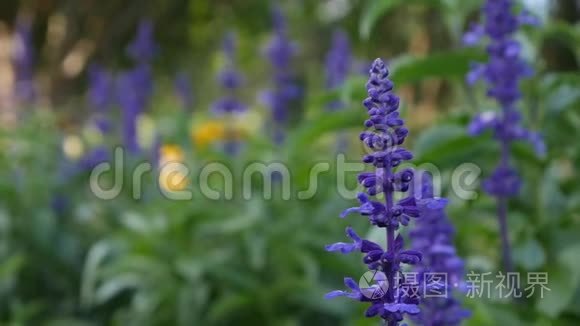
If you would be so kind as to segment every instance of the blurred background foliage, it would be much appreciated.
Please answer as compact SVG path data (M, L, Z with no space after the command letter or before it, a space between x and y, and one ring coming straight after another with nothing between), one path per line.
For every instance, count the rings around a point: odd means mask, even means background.
M456 243L469 271L494 272L499 269L499 242L493 200L479 190L476 200L462 201L449 191L449 176L460 163L471 162L481 166L484 176L491 171L498 154L491 136L473 139L465 134L466 125L474 113L493 106L481 88L468 88L463 81L471 61L486 59L482 49L464 49L459 42L469 24L477 19L482 1L474 0L307 0L278 2L288 18L291 38L298 43L299 53L294 62L295 75L305 91L305 100L292 108L296 121L283 145L275 144L261 126L270 118L258 95L270 82L270 68L261 55L272 29L270 13L273 2L262 0L169 1L153 0L3 0L0 4L0 150L0 325L372 325L378 322L362 318L363 307L341 300L325 301L322 294L340 285L343 275L363 275L359 257L341 257L323 252L324 245L336 241L349 222L362 231L369 227L360 219L340 220L337 214L354 203L336 192L336 138L348 139L347 160L358 161L362 152L356 137L365 113L360 104L365 95L363 72L374 57L387 58L411 133L410 146L416 155L416 163L432 163L442 172L444 193L451 198L449 213L458 230ZM520 4L542 19L542 27L524 30L519 37L537 74L523 85L526 97L521 106L529 126L542 132L548 145L548 157L539 160L527 146L516 146L513 153L526 183L520 196L512 200L509 220L518 272L548 271L551 291L542 300L536 297L515 302L493 298L464 299L474 313L466 325L577 325L580 320L580 140L579 8L576 0L526 0ZM116 73L133 66L125 51L142 18L153 21L159 52L152 63L155 79L154 96L140 122L142 152L125 160L127 169L144 160L155 160L154 133L173 155L196 169L184 185L195 192L190 201L168 201L158 190L155 173L146 176L141 199L133 199L131 186L113 200L99 200L88 187L89 171L76 169L81 156L98 145L119 145L118 134L96 134L87 122L92 110L86 103L88 66L95 62ZM329 161L332 171L320 175L318 191L311 200L263 198L263 179L255 179L251 200L241 197L242 168L252 161L282 161L290 168L293 191L305 189L314 162ZM224 61L220 48L222 36L234 29L239 37L239 68L247 78L240 94L250 111L234 123L210 116L209 107L221 92L214 78ZM35 81L39 93L34 102L17 103L9 98L13 80L7 52L19 18L31 22ZM324 60L334 29L347 32L360 66L341 87L329 90L324 87ZM206 163L218 161L232 168L236 187L232 199L211 200L199 193L197 170ZM239 124L244 145L238 157L229 157L219 147L223 124ZM173 88L173 77L179 73L192 77L193 110L183 111ZM337 98L347 104L345 109L328 115L324 106ZM119 120L120 108L115 106L111 114L115 122ZM347 175L347 183L354 188L355 174ZM218 189L223 181L211 178L211 185ZM124 174L127 185L132 175Z

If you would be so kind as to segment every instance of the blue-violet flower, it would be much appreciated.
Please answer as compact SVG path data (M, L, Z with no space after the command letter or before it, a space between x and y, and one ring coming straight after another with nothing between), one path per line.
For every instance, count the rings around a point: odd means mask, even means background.
M387 326L398 326L405 314L414 315L419 313L419 297L406 295L398 289L406 281L400 276L402 268L401 264L416 265L421 261L422 255L418 250L405 250L403 236L396 233L400 226L407 226L411 218L419 217L420 211L413 193L396 202L393 195L397 192L408 192L415 173L409 169L396 169L402 162L412 159L412 153L401 147L408 133L399 114L399 98L391 92L394 85L388 78L389 73L383 61L376 58L370 70L370 77L366 85L369 97L363 101L370 118L363 124L370 129L360 133L360 139L372 153L363 157L363 162L374 167L374 172L363 172L358 177L358 181L366 190L358 195L360 206L347 209L341 216L354 212L367 217L372 225L386 230L386 249L376 243L361 238L348 226L346 233L353 243L336 243L325 247L329 251L338 251L344 253L358 251L364 254L363 261L371 271L384 275L384 282L370 286L372 295L369 295L369 288L362 288L350 278L345 278L345 284L351 291L334 291L327 294L327 298L343 296L371 304L366 313L367 317L380 316ZM370 198L382 193L384 197L383 202ZM378 285L381 289L386 284L384 291L376 291L372 288Z
M331 90L342 86L351 71L352 65L352 57L350 43L347 34L343 31L335 31L333 35L331 48L327 54L325 63L326 73L326 87ZM328 109L333 110L343 108L345 104L340 99L332 102L328 104ZM368 68L364 70L368 72Z
M22 103L29 103L35 100L36 96L36 88L34 82L34 64L35 62L32 35L32 26L30 21L23 19L18 19L16 23L12 58L15 76L14 93L16 100Z
M88 97L88 101L94 115L93 119L96 127L103 133L105 133L109 131L111 127L111 123L107 117L108 111L113 102L114 95L113 92L113 86L114 80L112 74L97 64L90 66L88 73L89 84Z
M148 65L138 65L135 69L122 73L117 80L117 97L122 110L122 126L123 142L127 151L134 154L139 151L139 147L137 135L137 121L139 117L145 110L152 92L151 75Z
M485 23L481 25L473 25L471 29L464 37L464 42L468 45L476 44L483 36L487 36L489 40L487 47L489 58L487 63L475 64L467 77L467 83L472 84L481 79L485 80L488 86L487 95L495 99L501 108L499 112L483 112L476 116L468 127L469 134L477 135L488 129L492 130L501 147L501 156L499 164L491 175L483 184L484 190L498 199L498 217L502 242L502 250L504 263L508 271L513 270L507 227L507 199L518 194L522 182L517 171L510 163L510 148L512 143L517 140L525 140L533 144L535 150L538 155L544 155L546 150L542 139L539 134L525 129L521 123L522 117L517 105L521 97L520 82L523 78L528 77L532 74L532 70L521 57L522 45L515 39L514 35L522 25L539 23L527 11L517 15L513 13L514 2L510 0L487 0L483 8Z
M295 82L292 72L292 60L297 51L296 45L289 39L285 18L279 8L275 7L273 11L273 16L274 34L266 49L266 55L270 62L273 68L273 88L269 90L265 93L264 100L271 110L274 136L274 140L278 143L282 142L284 138L284 130L288 123L291 105L299 100L302 95L302 89Z
M226 61L224 68L221 71L218 76L219 83L223 90L223 97L215 102L212 109L214 113L221 115L228 114L234 114L243 112L246 110L246 106L237 98L236 93L242 84L243 78L239 71L236 68L236 41L235 34L229 32L224 39L223 44L223 51Z
M538 155L544 155L545 147L541 137L536 133L525 129L521 124L522 117L517 107L517 102L521 99L520 81L532 74L532 68L520 57L521 45L514 37L520 25L524 24L537 23L529 14L525 12L518 16L513 14L513 0L488 0L483 8L485 19L485 25L473 25L471 29L464 37L464 43L471 45L476 44L483 36L487 35L490 41L487 47L489 62L474 64L467 78L467 83L472 84L483 78L487 83L488 87L487 94L498 102L502 110L498 112L487 111L477 115L471 123L468 130L470 134L477 135L488 129L493 130L495 138L502 144L502 158L496 170L484 184L484 189L493 196L510 197L516 195L520 187L520 181L516 170L509 163L509 145L516 140L526 140L532 143Z
M225 37L223 43L223 51L226 63L224 67L218 76L218 80L223 92L223 97L215 102L213 106L213 112L219 115L224 115L231 119L233 115L241 113L247 110L247 106L239 100L237 93L243 81L243 77L240 72L236 69L236 38L234 33L230 32ZM228 125L225 131L226 133L225 151L230 154L236 154L239 148L239 144L236 139L236 132Z
M134 40L131 42L127 48L127 52L131 58L137 62L142 63L150 63L158 52L158 46L154 38L154 26L152 21L148 20L142 20L139 24L137 28L137 32Z
M415 223L415 228L409 232L413 249L423 253L423 258L421 263L415 266L414 270L418 275L419 283L424 284L421 305L421 312L413 318L419 325L440 326L449 326L460 325L461 321L469 317L471 313L462 307L461 302L454 297L455 290L464 288L464 262L457 254L453 241L455 230L445 211L447 200L442 198L434 197L432 178L430 174L426 172L416 173L416 184L421 185L413 191L421 211L420 216Z

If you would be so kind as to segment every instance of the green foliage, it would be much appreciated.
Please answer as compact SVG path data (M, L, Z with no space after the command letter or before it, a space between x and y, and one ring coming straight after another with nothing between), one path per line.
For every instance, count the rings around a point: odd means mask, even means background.
M15 128L0 128L0 325L376 325L376 321L363 318L363 307L344 300L324 301L323 294L341 286L344 275L356 278L364 272L360 257L326 254L323 245L340 240L346 226L352 225L363 234L369 228L364 218L338 219L341 210L355 205L355 199L342 198L337 190L336 139L345 139L347 161L359 162L363 151L356 139L366 115L361 103L366 94L365 77L352 75L340 89L322 90L320 55L313 59L303 54L308 97L304 116L288 133L285 145L274 144L267 133L260 131L247 134L240 156L230 158L217 147L197 148L189 140L189 116L176 110L166 90L161 86L153 116L164 142L181 145L194 172L189 179L195 197L187 201L168 200L159 192L155 172L145 177L142 199L133 199L128 185L115 200L101 201L89 190L87 170L69 175L75 161L62 155L63 136L82 132L62 130L59 119L47 109L28 111ZM514 162L525 181L521 195L510 201L509 224L517 270L522 273L548 271L550 283L543 299L536 296L514 302L497 298L462 299L474 312L465 325L577 325L580 318L580 153L580 79L577 72L548 71L539 63L536 77L524 84L525 97L522 106L527 124L544 133L549 155L538 158L526 143L512 147ZM500 252L494 199L477 189L477 198L465 201L452 191L450 179L456 167L465 162L480 166L483 178L489 175L497 161L498 149L489 134L470 138L465 127L484 99L481 89L466 89L462 82L471 62L486 60L482 50L446 46L442 49L420 56L405 53L388 59L397 91L416 90L418 95L405 97L403 114L408 122L418 122L414 100L422 100L421 85L426 81L441 80L453 91L444 93L446 105L429 126L411 127L410 146L416 156L415 164L433 164L441 171L444 195L450 198L449 214L456 227L458 252L466 259L468 271L499 271ZM359 33L362 39L353 41L359 54L372 46L364 42L375 35L388 45L389 36L379 23L408 6L419 10L405 13L428 29L429 23L418 20L424 12L437 13L457 43L467 18L479 5L479 1L388 1L363 1L339 21ZM195 62L198 73L210 71L207 43L215 38L215 26L222 26L210 17L226 11L242 32L242 62L266 82L262 59L253 48L267 37L261 14L269 11L264 2L249 1L238 15L222 3L214 14L210 3L190 2L192 42L206 46ZM265 181L257 174L251 178L251 198L243 198L241 169L252 162L285 162L290 170L291 199L281 198L281 184L273 182L274 196L265 198ZM233 171L233 199L210 199L197 188L201 169L211 162L221 162ZM564 23L549 21L540 31L521 34L535 48L547 38L561 39L577 54L578 28ZM315 35L326 33L327 23L315 21L313 10L320 2L307 2L306 7L289 5L293 21L310 19L301 28ZM199 75L200 101L191 119L203 122L209 97L204 91L211 88L209 75ZM296 195L310 185L313 165L327 161L330 170L317 175L318 192L306 200ZM317 48L318 38L300 34L304 53ZM323 109L328 102L339 99L347 105L344 110L330 113ZM144 153L127 161L126 169L152 157ZM344 183L355 188L355 174L348 174ZM222 181L211 179L212 189L223 191ZM267 118L262 108L250 101L252 109ZM116 145L115 136L102 140L108 146ZM87 149L93 145L90 139L80 137ZM55 207L57 198L65 201L62 208ZM371 232L369 236L382 240L382 236Z
M371 34L373 28L379 21L382 17L397 7L402 5L415 4L440 8L444 7L445 1L435 0L413 0L409 1L397 0L387 0L383 1L368 1L363 10L363 13L360 22L359 30L361 38L368 39Z

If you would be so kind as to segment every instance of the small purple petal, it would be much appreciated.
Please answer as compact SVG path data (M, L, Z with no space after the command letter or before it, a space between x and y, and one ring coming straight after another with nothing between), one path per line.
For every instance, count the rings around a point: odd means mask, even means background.
M347 292L339 290L335 290L330 292L324 295L325 299L331 299L342 296L347 296L348 294Z
M480 41L484 34L484 29L482 25L478 24L473 24L468 32L465 33L462 39L462 43L467 46L474 46Z
M334 252L339 251L344 254L348 254L357 249L357 245L350 243L339 242L329 245L325 246L326 251L330 252Z
M397 312L410 314L415 315L413 314L417 314L421 311L420 310L418 306L414 304L394 303L386 303L388 304L384 304L384 309L388 311L393 313Z
M360 212L360 207L351 207L353 208L349 208L343 211L340 215L341 218L345 218L348 215L355 212Z
M346 277L344 279L344 284L349 288L355 291L359 291L360 289L358 285L352 278Z
M493 127L497 124L498 120L498 113L491 111L486 111L479 114L473 119L468 127L468 133L473 136L479 135L484 131Z

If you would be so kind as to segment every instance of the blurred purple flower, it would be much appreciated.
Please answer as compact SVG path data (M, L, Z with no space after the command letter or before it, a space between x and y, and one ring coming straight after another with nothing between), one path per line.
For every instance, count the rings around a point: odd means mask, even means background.
M237 46L235 33L231 32L224 37L222 50L225 58L225 64L218 76L218 81L222 89L222 97L213 104L212 110L215 114L222 115L226 115L230 116L241 113L247 110L247 106L239 100L237 92L242 85L243 77L236 67ZM232 130L231 126L227 126L226 133L227 135L224 146L226 153L233 155L237 153L240 147L240 144L233 135L237 132Z
M481 79L486 80L488 87L488 95L496 100L502 109L499 113L485 112L477 116L469 126L469 132L473 135L477 135L487 129L493 129L495 138L502 144L502 159L499 167L494 175L506 175L506 171L511 170L509 178L517 178L516 171L509 167L509 148L511 143L516 140L526 140L532 143L538 155L545 155L545 149L541 137L536 133L524 129L521 125L521 117L517 104L521 97L520 82L523 78L528 77L532 74L532 70L526 62L520 57L521 45L513 36L522 23L536 23L527 12L517 16L513 14L513 0L488 0L483 8L485 19L485 25L473 25L470 31L464 36L464 42L469 45L474 45L484 36L488 36L490 41L487 47L489 62L474 65L467 78L468 83L472 84ZM508 185L495 177L488 180L486 190L491 191L491 195L510 197L518 193L519 187L514 186L520 182L512 182ZM500 182L494 185L488 183Z
M395 170L402 162L412 159L412 154L401 147L408 133L403 121L399 116L399 98L391 92L393 84L388 78L389 73L383 61L377 58L371 67L369 80L366 85L369 97L363 101L370 118L364 122L365 127L371 129L361 133L360 139L371 153L363 157L363 162L374 166L375 172L364 172L358 175L358 181L366 190L357 197L361 205L344 210L342 217L354 212L366 217L373 226L386 229L387 239L387 246L384 250L379 244L363 239L355 233L349 226L346 231L352 243L337 243L327 246L325 250L346 253L357 251L365 254L363 261L371 271L384 274L387 287L383 292L372 291L372 295L369 295L368 289L360 289L352 279L346 278L345 283L353 292L335 291L328 294L327 298L343 296L371 304L366 313L367 317L380 316L387 325L397 326L402 321L405 314L414 315L419 313L419 298L415 296L402 295L403 291L399 291L404 280L397 276L401 271L401 264L416 265L422 261L422 253L417 250L405 250L403 237L400 233L396 236L399 227L408 225L410 219L419 217L420 207L412 193L396 202L393 195L397 192L407 192L415 174L409 169ZM383 193L385 202L376 201L369 197Z
M140 114L144 112L149 102L152 92L152 78L150 68L146 65L138 65L135 69L122 73L117 80L117 98L122 109L122 127L123 139L126 150L132 153L137 153L139 149L137 137L137 120Z
M266 48L265 53L273 68L273 88L268 90L263 94L262 99L270 108L272 117L274 136L275 142L279 143L283 141L286 127L289 119L289 110L291 105L299 100L303 94L301 87L295 83L295 79L292 73L292 60L296 54L297 50L296 45L289 39L287 30L286 21L279 7L274 7L272 16L273 18L274 34Z
M103 145L98 147L94 148L88 152L80 159L78 163L78 167L83 171L89 171L96 167L100 163L108 161L110 158L110 152Z
M16 23L15 30L12 58L15 76L14 94L17 101L25 103L29 103L35 100L37 95L36 87L34 81L34 67L35 61L32 34L32 25L30 21L23 19L18 19Z
M235 34L229 32L224 39L223 44L223 50L226 61L224 66L218 75L218 79L219 83L222 88L223 97L214 103L212 109L214 113L222 115L225 114L233 114L240 113L246 110L246 106L240 101L238 99L236 94L242 83L243 78L236 67L236 41Z
M127 48L127 52L131 58L140 63L149 63L154 58L158 51L158 46L154 38L154 26L152 21L148 20L142 20L139 24L137 28L137 32L134 40L129 44Z
M545 146L540 135L524 128L521 122L522 118L517 103L521 99L520 84L521 80L532 75L532 69L521 57L521 45L514 36L520 26L524 24L537 24L538 22L526 12L517 15L513 13L514 2L510 0L487 0L483 8L483 14L486 22L482 25L473 25L470 30L464 37L464 42L468 45L475 45L484 35L488 37L487 51L489 55L488 62L473 65L472 69L467 76L467 83L472 84L479 80L484 80L488 86L487 95L495 99L501 108L499 112L485 112L475 117L468 128L469 134L476 135L488 129L493 130L494 138L501 144L501 156L499 164L493 174L483 184L484 191L498 198L498 216L502 241L503 258L505 266L509 271L513 271L507 228L507 198L515 196L519 193L521 181L516 169L511 166L510 151L511 144L518 140L524 140L532 143L538 156L545 156Z
M332 44L331 48L326 57L326 87L329 89L335 89L342 86L351 71L352 65L352 57L350 43L347 34L343 31L335 31L333 35ZM329 103L328 108L332 110L343 108L345 104L341 100L337 100Z
M460 325L462 321L470 316L470 312L462 307L461 302L455 298L453 288L460 288L464 281L464 262L457 254L453 241L455 230L445 211L447 200L434 197L432 178L428 172L421 172L416 174L421 187L413 191L421 211L421 217L416 220L415 228L409 232L412 240L412 248L423 253L423 261L414 267L414 272L418 273L420 282L427 285L422 291L429 290L436 280L430 280L429 275L437 274L446 275L445 284L437 284L440 293L446 293L446 296L436 296L423 293L423 299L421 303L421 313L413 318L417 324L433 326L449 326Z
M186 73L182 72L178 73L174 80L174 89L177 96L181 103L183 108L188 111L192 108L194 99L193 94L193 89L190 77Z
M94 64L90 67L88 71L89 86L88 95L88 101L93 111L93 119L96 126L103 133L109 132L111 128L111 124L107 116L114 99L113 88L114 80L112 74L99 65Z
M112 94L113 78L112 74L99 65L93 63L88 70L89 86L89 102L92 108L93 108L97 111L102 112L108 110L112 102L113 97Z

